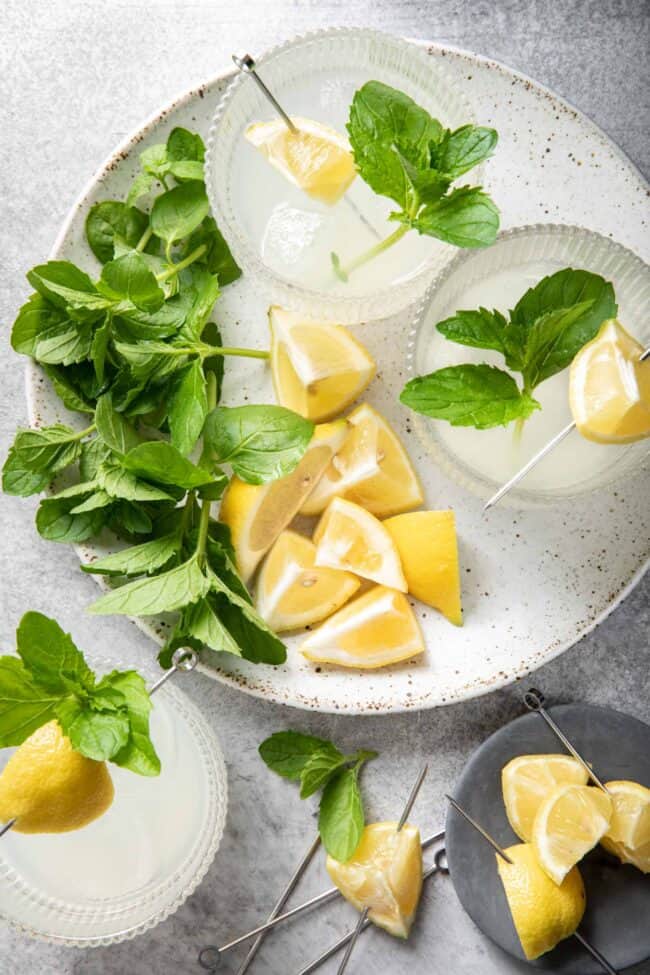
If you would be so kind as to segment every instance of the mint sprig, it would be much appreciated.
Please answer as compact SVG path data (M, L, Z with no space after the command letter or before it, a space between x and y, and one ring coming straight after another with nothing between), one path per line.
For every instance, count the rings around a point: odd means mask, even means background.
M338 254L331 254L334 271L340 279L346 281L352 272L396 244L410 229L459 247L470 248L487 246L494 241L499 227L499 211L489 195L480 187L465 186L451 189L452 183L492 154L499 137L494 129L467 124L453 131L447 129L404 93L379 82L370 80L354 94L347 126L350 142L359 174L375 193L392 199L400 207L389 216L400 225L398 229L364 253L344 263Z
M567 367L581 347L594 337L603 321L616 316L617 306L612 284L599 275L580 269L565 268L543 279L527 291L507 315L481 307L474 310L461 310L437 324L437 330L451 341L471 347L495 351L502 355L509 370L521 375L521 387L510 372L487 364L465 364L446 367L408 382L401 393L400 401L420 414L447 421L456 426L472 426L480 430L524 420L541 407L531 393L544 381Z
M319 830L324 847L331 856L343 862L349 860L358 846L365 824L365 817L359 783L359 773L363 764L377 756L377 752L363 750L347 755L340 751L331 741L289 730L273 734L259 746L259 754L268 767L285 778L301 782L300 797L305 799L322 789L319 813Z
M44 724L56 718L75 750L88 758L100 761L109 761L142 775L155 776L160 773L160 762L149 735L149 717L152 705L142 677L135 671L113 672L98 680L70 636L52 619L33 611L24 615L17 630L17 656L0 657L0 748L19 745Z

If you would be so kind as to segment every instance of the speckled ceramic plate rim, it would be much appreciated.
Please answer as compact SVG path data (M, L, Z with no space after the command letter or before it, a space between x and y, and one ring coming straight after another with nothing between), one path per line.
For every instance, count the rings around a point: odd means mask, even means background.
M327 713L369 714L400 713L447 705L484 695L519 680L566 651L591 632L617 608L643 577L650 564L650 559L646 559L623 585L606 607L568 640L550 644L543 653L535 651L512 666L508 675L495 674L490 682L480 678L466 683L443 700L431 700L432 690L408 700L362 706L326 704L293 690L293 697L276 693L271 680L260 680L226 672L217 667L198 664L202 673L256 697L285 705ZM68 212L50 252L50 260L58 257L78 211L84 207L95 186L117 166L174 110L188 104L195 98L203 98L206 90L233 77L236 72L228 70L216 74L203 83L184 92L153 113L117 146L87 182ZM650 185L637 167L597 124L567 100L539 82L499 61L450 45L411 39L431 53L435 52L443 56L450 53L513 77L554 102L575 117L576 121L589 127L605 148L614 153L642 184L650 190ZM39 373L36 364L29 360L24 371L29 420L33 423L36 410L34 394ZM160 646L160 635L153 625L140 618L129 619ZM102 578L93 576L101 588L106 588ZM84 550L76 544L75 549L81 560Z

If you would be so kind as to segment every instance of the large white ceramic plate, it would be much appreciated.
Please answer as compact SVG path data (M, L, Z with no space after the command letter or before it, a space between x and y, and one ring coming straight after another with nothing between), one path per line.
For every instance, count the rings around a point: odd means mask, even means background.
M505 685L561 653L602 620L640 579L649 558L650 517L644 473L612 491L548 509L517 512L497 509L485 517L477 500L445 477L429 460L397 398L406 374L406 345L412 317L409 313L355 329L377 358L379 370L366 398L388 416L405 440L425 485L427 507L454 507L460 538L465 626L456 629L432 610L417 606L428 648L419 661L371 673L313 667L297 653L298 636L288 640L288 664L275 668L254 666L225 655L204 660L203 670L215 678L272 701L329 712L374 713L427 708L475 696ZM487 164L486 184L501 208L503 228L542 222L579 224L615 238L648 261L649 254L647 186L637 170L594 124L552 92L497 62L445 47L429 45L429 56L463 89L481 123L495 126L501 135L496 157ZM92 270L94 261L84 241L83 225L88 206L100 199L122 198L138 166L138 153L150 143L163 141L172 126L181 125L207 133L215 106L231 75L224 74L183 96L153 117L112 155L83 193L59 235L52 256L70 259ZM243 279L226 290L215 311L227 345L268 346L265 295L256 293L255 281ZM228 361L223 401L228 404L274 400L266 365L256 360ZM28 366L27 385L31 423L40 424L62 419L63 410L37 367ZM137 623L158 641L167 624L158 620ZM106 549L98 545L78 550L83 561Z

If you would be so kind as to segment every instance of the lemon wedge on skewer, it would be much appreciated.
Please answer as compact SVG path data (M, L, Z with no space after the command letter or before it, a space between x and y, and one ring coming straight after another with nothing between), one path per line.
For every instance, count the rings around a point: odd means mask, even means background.
M374 669L407 660L423 652L425 648L423 639L418 623L406 597L401 593L378 585L352 601L332 616L307 638L300 648L302 653L313 662L330 664L357 669Z
M622 444L650 437L650 360L640 361L644 349L623 327L615 318L605 322L594 339L588 343L577 353L570 367L569 390L570 406L578 431L587 439L606 444Z
M597 788L584 785L566 784L557 787L541 804L534 819L532 843L541 867L556 884L560 884L574 865L580 860L598 843L608 830L612 815L612 801L608 794Z
M345 438L346 430L345 419L317 426L306 452L292 473L283 478L260 485L247 484L235 475L231 480L222 499L219 517L229 528L239 570L245 584L249 581L261 559L293 518L312 490Z
M308 320L303 316L273 305L269 310L269 321L271 333L271 372L277 399L281 405L317 422L331 418L347 408L364 390L375 375L377 365L366 349L344 326Z
M305 515L320 514L333 497L343 497L364 507L378 517L383 518L411 510L423 504L423 490L407 453L399 439L386 420L368 404L362 404L347 417L350 427L345 442L328 467L319 484L300 510Z
M315 565L345 570L385 586L406 592L407 586L396 546L383 524L369 512L355 504L340 498L334 498L324 513L314 533L313 539L316 546Z
M575 933L583 917L586 905L586 897L582 878L577 868L573 867L559 885L549 878L538 862L533 845L526 843L512 845L504 851L513 862L509 864L496 854L498 872L502 882L516 931L527 959L532 960L551 950L561 941Z
M292 121L297 131L293 131L280 119L250 125L245 132L245 138L266 157L270 164L291 182L312 197L326 204L335 204L344 194L356 176L356 167L347 139L337 131L321 123L302 117L293 117Z
M359 588L360 582L352 573L315 566L316 548L310 540L292 531L284 531L274 544L260 570L257 586L257 609L264 620L277 632L287 631L322 621L346 603Z
M453 510L412 512L394 516L382 522L397 546L409 592L424 603L437 609L451 622L458 626L462 625L462 616L458 549Z
M114 796L113 783L105 763L86 758L74 749L55 719L42 726L23 742L11 757L0 775L0 823L16 818L13 830L25 833L57 833L80 829L99 817L110 807Z
M501 777L503 798L507 816L513 831L523 840L528 841L532 839L534 820L540 805L559 785L569 784L586 785L588 781L588 774L581 764L571 756L559 754L520 755L506 764L502 770Z
M601 839L602 846L615 855L624 863L632 864L645 873L650 873L650 789L638 783L629 781L612 781L605 783L613 801L613 811L610 826L607 832Z
M422 858L420 832L416 827L405 824L398 833L396 822L383 822L366 825L356 852L345 864L328 855L326 865L329 875L344 897L360 911L367 909L370 920L393 935L402 938L408 937L419 902L422 886Z

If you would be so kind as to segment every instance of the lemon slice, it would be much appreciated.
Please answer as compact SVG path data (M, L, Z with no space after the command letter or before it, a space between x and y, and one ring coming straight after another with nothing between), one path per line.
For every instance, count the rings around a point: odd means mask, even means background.
M462 615L458 550L453 510L415 512L396 515L382 522L396 544L406 579L409 593L426 604L440 611L449 621L458 626L462 625Z
M276 396L280 404L314 421L321 421L336 415L349 406L363 391L375 375L376 364L364 346L343 326L307 320L303 316L273 305L269 310L269 320L271 332L271 370Z
M407 586L397 549L389 533L379 520L358 505L340 498L334 498L324 513L314 533L313 539L316 546L315 565L345 570L385 586L406 592Z
M229 528L239 570L245 584L249 581L261 559L295 515L321 476L346 436L346 421L341 420L317 426L307 450L298 465L290 475L268 483L256 485L245 483L236 476L232 478L222 500L219 517Z
M534 820L532 842L541 867L555 883L560 884L571 868L597 844L608 830L612 814L612 801L606 793L599 789L584 785L566 784L557 787L540 805Z
M373 588L344 607L331 617L307 638L300 649L307 658L313 661L360 669L375 669L409 659L423 652L425 647L418 623L406 597L397 591L378 586Z
M321 513L333 497L343 497L364 507L378 517L383 518L413 509L423 503L422 488L403 445L386 420L368 404L362 404L348 416L349 432L344 444L331 463L317 487L300 511L307 516Z
M570 367L569 391L570 407L578 430L586 439L607 444L626 443L650 437L650 360L640 361L644 348L630 336L615 318L604 322L595 338L577 353Z
M553 882L542 869L531 844L523 843L508 847L505 851L513 862L509 864L497 855L497 866L516 931L527 959L532 960L551 950L561 941L571 936L577 929L583 917L586 905L586 896L582 878L577 868L573 866L559 885Z
M251 124L245 131L245 138L266 157L270 164L291 182L312 197L326 204L334 204L342 197L356 176L354 160L347 139L337 131L321 123L302 117L291 118L297 131L292 132L281 118L268 122Z
M326 867L333 882L347 900L360 912L367 908L371 921L397 937L407 938L415 916L422 889L422 858L420 832L416 827L406 824L397 832L397 822L383 822L366 825L359 844L351 859L343 863L328 855Z
M532 839L534 819L541 804L559 785L569 784L586 785L588 781L588 773L577 760L569 756L558 754L519 755L505 765L501 774L503 797L507 816L513 830L523 840L528 841Z
M619 842L614 841L605 836L601 840L601 845L610 852L616 856L624 864L629 864L634 866L642 872L646 874L650 873L650 842L644 844L634 849L632 849Z
M314 563L316 548L311 541L292 531L284 531L274 544L260 570L257 587L257 610L273 630L280 632L306 626L323 620L337 610L354 595L360 584L359 580L352 574L334 569L316 567Z
M621 780L606 782L606 787L612 799L613 808L610 826L605 836L609 839L633 850L650 843L650 789L636 782Z
M105 763L86 758L73 749L69 739L64 735L58 722L54 720L42 726L23 742L10 759L0 775L0 823L17 818L13 830L24 833L60 833L82 828L102 815L111 805L114 795L113 783Z

